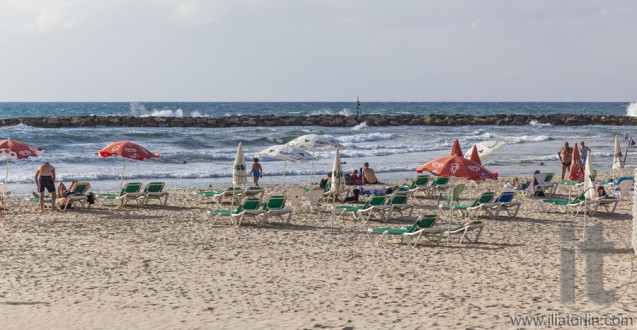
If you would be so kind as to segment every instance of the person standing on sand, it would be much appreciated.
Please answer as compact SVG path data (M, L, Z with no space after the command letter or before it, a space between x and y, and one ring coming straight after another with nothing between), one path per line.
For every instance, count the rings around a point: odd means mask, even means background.
M562 164L561 179L561 181L564 181L564 177L567 169L568 170L570 174L570 167L572 159L573 148L569 146L568 142L564 142L564 147L559 150L557 154Z
M592 152L591 149L586 146L585 147L584 141L580 141L580 149L579 147L580 156L582 163L583 164L585 165L588 152Z
M51 195L52 211L58 211L55 204L56 200L55 177L56 179L55 168L48 162L44 162L37 170L35 174L35 179L37 190L39 193L39 205L42 212L44 211L44 193L45 187Z
M262 176L262 167L259 163L259 159L255 157L253 160L254 162L252 166L251 170L249 174L253 176L253 181L255 186L259 186L258 181Z

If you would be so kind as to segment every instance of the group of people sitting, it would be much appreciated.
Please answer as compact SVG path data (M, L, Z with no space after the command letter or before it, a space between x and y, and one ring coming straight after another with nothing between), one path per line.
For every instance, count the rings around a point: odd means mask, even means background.
M347 185L380 184L376 177L373 169L369 167L369 163L365 162L363 166L360 170L360 177L359 174L359 170L354 169L351 174L345 176L345 180ZM330 182L332 177L332 173L330 170L326 175L320 182L320 188L325 188L328 182Z

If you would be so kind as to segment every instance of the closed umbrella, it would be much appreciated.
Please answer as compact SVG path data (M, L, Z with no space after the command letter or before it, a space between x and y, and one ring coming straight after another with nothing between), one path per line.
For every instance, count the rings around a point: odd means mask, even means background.
M625 158L621 151L621 149L617 135L615 135L614 151L614 155L612 169L615 170L621 170L624 168L625 164Z
M160 153L154 154L145 148L139 145L132 142L126 141L118 141L110 144L95 154L101 157L120 156L123 158L123 166L121 179L120 184L120 190L122 189L125 170L126 159L133 159L141 161L145 159L156 158L160 156Z
M247 182L246 166L245 157L242 146L242 142L240 142L238 146L237 152L235 158L233 170L233 183L234 187L239 186L244 186ZM235 200L234 195L236 190L233 188L233 194L232 198L231 209L232 209Z
M584 186L586 198L591 200L596 198L596 192L594 182L595 177L594 174L595 174L592 167L591 153L590 150L587 154L585 167L585 171Z
M284 183L286 167L288 161L295 163L297 162L302 163L315 160L315 157L313 156L307 151L303 149L289 145L276 145L265 149L259 152L254 155L255 157L259 157L263 156L277 159L285 161L284 166L282 183Z
M291 141L287 143L289 145L309 150L311 150L313 156L316 149L333 148L338 150L346 147L331 137L325 135L309 134L298 137ZM312 161L311 173L310 178L310 184L312 184L313 171L314 165L314 161Z
M478 149L476 145L474 145L471 152L470 157L466 157L464 158L469 158L470 160L482 165L482 163L479 154Z
M348 189L347 188L345 178L342 168L339 151L337 148L335 155L332 170L332 178L330 191L333 195L344 192Z
M572 181L583 181L585 176L584 171L577 143L574 146L572 156L571 163L569 171L569 179Z

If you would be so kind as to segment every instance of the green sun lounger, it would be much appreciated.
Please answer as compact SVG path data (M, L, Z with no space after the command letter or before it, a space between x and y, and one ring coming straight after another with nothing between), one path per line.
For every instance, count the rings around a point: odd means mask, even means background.
M210 222L214 224L215 220L225 216L229 217L230 221L235 227L239 227L242 223L243 220L246 215L254 216L257 220L257 224L260 225L262 224L261 216L267 212L264 210L259 208L260 202L259 198L247 198L238 206L236 210L210 210L206 212L207 218Z
M384 237L392 237L395 242L397 237L402 241L404 233L410 233L420 229L427 228L431 228L436 221L436 215L421 215L411 226L404 228L368 228L367 232L369 237L370 241L375 244L379 244ZM380 234L380 237L375 242L374 238L374 234Z
M365 223L368 221L371 214L375 212L380 214L382 221L386 221L385 213L391 206L384 204L386 197L385 195L372 195L367 201L364 206L333 206L330 208L333 219L335 220L337 219L336 210L340 210L342 212L338 215L341 216L347 212L351 212L354 218L357 218L361 220ZM365 214L369 214L368 218L365 217Z

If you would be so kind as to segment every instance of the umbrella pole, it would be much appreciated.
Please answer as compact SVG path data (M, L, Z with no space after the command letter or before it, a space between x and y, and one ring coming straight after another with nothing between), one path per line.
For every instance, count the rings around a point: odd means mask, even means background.
M8 183L8 178L9 162L9 158L7 157L6 173L5 180L5 185L9 184Z
M312 160L311 168L310 183L310 189L311 189L313 174L314 164L315 160ZM313 150L312 156L315 157L315 151L313 148L312 152Z
M452 218L453 206L453 198L454 180L452 176L451 181L451 189L449 197L450 196L451 197L449 203L450 206L448 218L448 223L447 240L447 244L451 243L450 242L451 219Z
M123 157L123 166L121 178L120 183L120 192L121 192L123 185L123 181L125 170L126 159L127 158Z
M285 176L286 168L287 160L285 160L284 165L283 175L282 180L282 184L284 185Z

